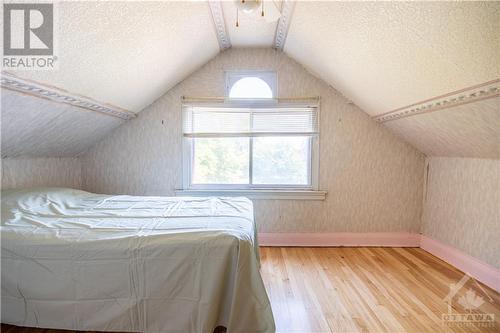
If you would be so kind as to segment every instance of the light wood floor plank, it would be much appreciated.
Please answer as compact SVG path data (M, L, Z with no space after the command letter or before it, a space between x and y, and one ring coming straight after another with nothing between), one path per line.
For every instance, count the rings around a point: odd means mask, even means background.
M441 315L449 310L444 299L448 293L451 283L458 283L464 274L436 257L418 248L265 248L261 249L262 277L272 305L278 332L298 332L303 333L326 332L500 332L500 294L481 284L470 280L457 294L452 305L452 310L459 313L467 313L467 309L458 300L474 293L474 297L482 297L484 303L471 313L489 313L495 315L495 322L492 326L464 325L443 326ZM60 333L69 331L16 327L9 325L1 325L3 333Z

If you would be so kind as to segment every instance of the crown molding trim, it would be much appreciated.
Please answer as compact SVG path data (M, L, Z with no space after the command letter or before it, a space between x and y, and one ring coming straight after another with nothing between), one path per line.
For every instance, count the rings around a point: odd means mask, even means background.
M210 9L215 30L220 48L222 51L231 48L231 44L225 23L224 15L222 7L220 0L209 0L208 2Z
M279 50L283 50L285 44L289 29L293 13L296 3L294 0L283 0L282 4L281 15L276 28L274 43L274 48Z
M66 104L84 109L102 113L107 115L112 116L126 120L129 120L136 117L135 113L109 104L102 103L88 97L77 95L56 87L51 86L18 77L11 73L2 71L0 82L1 87L7 89L23 93L35 97L49 100L60 103Z
M457 106L471 103L500 96L500 79L498 79L487 82L435 97L381 114L371 117L378 122L382 123L416 115L442 110Z

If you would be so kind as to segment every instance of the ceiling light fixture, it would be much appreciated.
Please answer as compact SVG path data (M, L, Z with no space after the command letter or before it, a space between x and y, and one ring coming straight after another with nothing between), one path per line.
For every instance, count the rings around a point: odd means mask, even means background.
M268 22L272 22L277 21L281 17L281 13L277 4L272 0L267 0L270 4L265 12L264 8L265 0L235 0L236 10L236 27L239 27L239 23L240 12L246 16L255 19L264 19ZM258 10L260 6L260 11Z
M242 11L243 13L248 14L252 13L253 12L258 8L262 1L260 0L235 0L237 9Z

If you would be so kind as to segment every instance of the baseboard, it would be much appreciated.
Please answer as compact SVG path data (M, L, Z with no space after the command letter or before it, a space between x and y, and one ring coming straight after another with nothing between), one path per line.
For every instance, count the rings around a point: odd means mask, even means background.
M339 232L341 233L259 233L259 244L262 246L299 246L321 247L348 246L397 247L419 247L420 241L420 235L404 232L385 232L363 233Z
M421 248L448 263L500 293L500 270L490 265L455 248L442 243L425 235L422 235L420 245Z

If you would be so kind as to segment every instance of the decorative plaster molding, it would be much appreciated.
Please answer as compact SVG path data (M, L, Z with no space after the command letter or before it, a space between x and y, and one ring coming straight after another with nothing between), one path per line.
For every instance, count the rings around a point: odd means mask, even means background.
M38 98L42 98L61 103L101 113L127 120L134 118L136 115L132 112L112 105L101 103L90 98L73 94L59 88L46 85L29 80L20 78L10 73L2 72L0 82L3 88L24 93Z
M226 29L223 11L221 3L219 0L210 0L208 1L211 12L218 41L221 50L227 49L231 47L231 43Z
M279 50L283 50L287 36L292 16L295 5L295 0L283 0L282 3L281 16L279 20L276 28L274 44L274 48Z
M401 108L379 115L371 117L378 122L382 123L420 114L432 112L470 103L500 96L500 79L496 79L488 82L436 97Z

